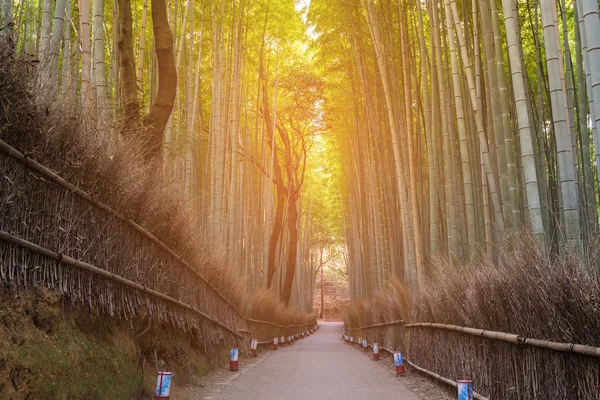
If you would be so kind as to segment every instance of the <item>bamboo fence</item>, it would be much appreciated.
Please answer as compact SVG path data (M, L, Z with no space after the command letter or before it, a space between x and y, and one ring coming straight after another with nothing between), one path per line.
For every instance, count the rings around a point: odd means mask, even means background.
M365 339L370 343L377 343L382 347L387 347L401 349L403 352L405 348L404 332L403 328L404 324L404 320L396 320L394 321L372 324L355 328L351 327L347 327L346 330L350 336L354 337L355 340L360 338ZM400 330L396 329L400 325Z
M153 320L162 323L169 323L187 332L193 331L194 336L206 347L225 341L243 348L248 347L252 333L252 327L262 326L261 331L270 331L269 336L302 332L303 327L315 325L316 320L304 325L278 325L271 322L247 319L218 289L213 286L191 265L148 231L62 178L56 173L0 140L0 170L4 171L0 179L0 280L11 294L31 287L40 286L56 289L73 304L85 304L95 313L103 312L115 318L133 319L144 309Z
M516 334L438 323L414 323L403 325L400 334L394 336L386 332L370 332L360 336L370 343L378 342L382 350L392 353L394 348L403 351L408 364L415 369L446 384L456 387L456 380L465 376L473 380L475 386L480 393L475 393L474 397L480 399L496 398L501 399L600 399L600 364L597 360L600 356L600 348L574 343L563 343L524 337ZM361 328L383 331L399 323L394 321ZM346 327L347 332L359 332L360 328Z

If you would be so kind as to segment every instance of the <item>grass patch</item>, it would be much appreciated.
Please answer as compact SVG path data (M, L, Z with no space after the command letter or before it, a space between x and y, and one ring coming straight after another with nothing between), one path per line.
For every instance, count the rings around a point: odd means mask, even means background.
M152 399L157 367L175 371L174 385L179 386L187 384L191 378L204 375L214 369L205 354L189 340L170 328L158 327L149 330L140 338L137 334L139 324L135 321L117 321L102 317L93 317L86 309L71 309L60 296L49 295L50 291L43 289L33 292L23 293L17 296L0 295L0 397L14 399L66 399L70 400L97 399L138 399ZM37 322L45 319L44 312L56 315L51 324ZM141 356L144 361L144 375L142 380Z

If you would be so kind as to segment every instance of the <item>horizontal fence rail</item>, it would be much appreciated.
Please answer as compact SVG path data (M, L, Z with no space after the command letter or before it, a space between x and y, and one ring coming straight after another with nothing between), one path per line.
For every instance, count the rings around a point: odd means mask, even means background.
M253 319L251 318L247 318L246 320L253 323L270 325L276 327L286 329L298 327L302 327L316 324L316 319L310 322L303 324L284 325L280 325L269 321L265 321Z
M549 393L555 390L559 397L573 389L581 399L597 393L596 384L599 380L594 375L599 369L594 359L600 358L600 348L576 343L568 343L530 338L516 334L447 324L424 322L400 324L398 320L355 328L347 327L347 332L356 332L368 328L383 328L379 331L367 331L362 338L379 343L379 349L392 354L395 352L389 347L405 349L411 357L404 357L408 365L416 370L453 387L457 387L457 383L445 376L465 374L463 362L470 363L469 359L463 359L459 356L453 367L442 368L444 376L415 364L412 360L415 358L422 359L424 354L426 362L436 369L440 362L438 355L431 349L438 341L443 340L443 336L435 336L432 343L431 339L420 340L421 335L414 331L421 329L435 331L449 331L459 335L465 335L475 338L481 338L516 345L499 352L507 357L514 357L519 345L524 345L522 364L516 365L506 376L507 380L503 385L494 372L495 361L490 364L490 360L485 351L494 351L493 361L499 356L497 347L490 347L475 343L459 348L460 352L475 346L475 354L482 359L474 362L469 369L482 372L478 383L481 390L499 395L503 398L518 388L524 389L529 387L526 379L540 379L538 385L546 385L551 381L564 380L566 375L570 381L553 386ZM557 360L552 362L561 374L561 379L554 376L555 372L542 369L529 369L528 364L540 356L532 352L535 348L548 350L545 360ZM579 377L584 380L579 383L577 374L568 372L569 366L574 367L579 364L586 375ZM383 329L390 325L399 325L398 333L402 330L401 335L389 335L389 330ZM574 353L576 358L568 360L561 358L560 353ZM474 399L489 400L485 395L473 392ZM517 381L521 374L517 371L527 372L528 376ZM535 395L535 387L532 393L523 393L528 399L527 395ZM382 341L387 343L388 348L382 345ZM578 389L576 384L583 385ZM372 343L367 344L372 348Z
M539 347L555 351L578 353L587 356L596 357L600 358L600 347L596 347L573 343L558 342L529 338L514 334L495 331L491 331L480 329L446 324L432 323L414 323L403 326L406 328L425 328L440 329L458 332L469 335L489 338L495 340L503 341L515 344L521 344Z
M0 231L0 240L20 246L43 256L54 260L64 265L67 265L81 269L106 279L114 281L122 285L158 298L193 312L237 336L241 337L240 333L234 329L227 326L192 306L188 304L144 286L110 272L97 267L88 263L76 260L68 256L46 249L28 241L11 235L4 231Z
M458 386L457 382L454 381L421 367L411 362L410 360L406 359L407 364L413 368L425 374L446 384L457 388ZM489 398L483 395L473 391L473 398L480 400L489 400Z
M404 324L404 320L395 320L397 321L386 322L369 325L355 328L350 328L347 330L352 331L356 331L373 328L388 326L397 325L402 325Z
M418 371L438 380L446 384L457 388L457 382L442 376L434 372L428 370L417 365L413 363L404 355L404 360L413 368ZM489 398L483 395L473 391L473 398L480 400L489 400ZM395 351L389 348L385 347L379 347L380 350L388 353L391 355L393 355ZM373 348L373 343L367 343L368 348ZM393 325L398 321L394 321L394 323L388 323L383 325ZM362 346L361 342L358 344Z

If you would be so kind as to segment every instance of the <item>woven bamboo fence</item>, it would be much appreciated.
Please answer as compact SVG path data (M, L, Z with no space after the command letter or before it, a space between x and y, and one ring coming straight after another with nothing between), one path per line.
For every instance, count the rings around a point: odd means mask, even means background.
M395 322L357 328L346 327L346 332L370 331L362 335L370 342L378 342L383 350L404 349L408 364L420 371L449 385L465 376L473 379L478 398L511 399L600 399L600 348L573 343L562 343L525 337L514 334L445 324L427 323L417 323L402 325ZM403 334L404 340L385 332L391 327L396 330L398 336ZM378 340L395 337L395 341L382 342ZM370 332L378 329L379 333Z
M305 332L317 326L316 320L314 320L305 324L300 324L282 325L271 322L258 320L249 318L248 321L249 322L253 338L258 339L259 343L264 344L271 343L275 337L279 338L283 336L284 338Z
M0 140L0 270L0 281L10 293L16 294L31 287L41 286L58 290L72 305L85 304L94 314L105 313L115 318L132 319L142 312L159 323L168 323L191 334L206 347L222 342L246 348L249 344L253 327L272 336L295 333L310 329L304 326L280 326L267 321L249 320L224 296L183 259L145 229L94 199L47 168L31 159Z
M389 322L379 323L353 328L348 327L346 330L346 334L353 337L355 341L360 338L365 339L370 343L378 343L383 348L397 349L402 351L406 351L406 346L403 325L404 327L404 320L398 320Z

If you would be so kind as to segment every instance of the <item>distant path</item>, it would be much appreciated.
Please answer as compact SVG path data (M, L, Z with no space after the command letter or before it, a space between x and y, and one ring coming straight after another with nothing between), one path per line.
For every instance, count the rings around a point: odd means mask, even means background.
M403 400L419 400L420 398L405 387L401 380L395 377L392 373L388 373L358 350L341 341L342 322L322 322L319 329L315 334L288 347L284 347L274 352L265 360L233 380L217 395L211 398L221 400L339 400L367 399L384 400L390 399Z

